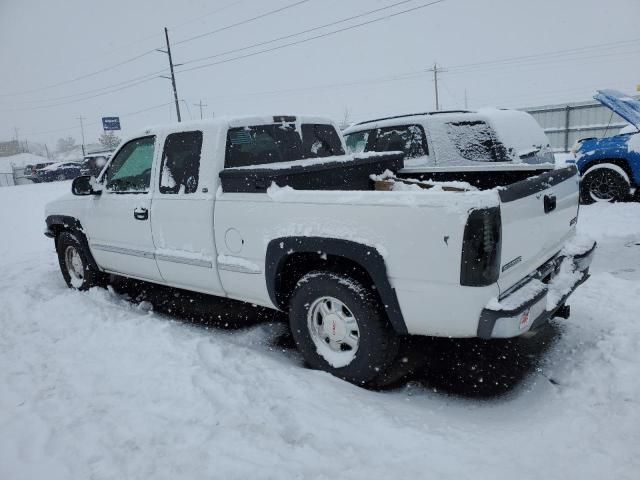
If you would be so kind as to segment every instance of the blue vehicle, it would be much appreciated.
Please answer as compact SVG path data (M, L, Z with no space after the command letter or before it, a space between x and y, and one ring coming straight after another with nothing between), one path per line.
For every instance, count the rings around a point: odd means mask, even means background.
M53 163L38 169L34 169L30 177L29 178L35 183L58 181L73 179L80 175L81 165L75 162L62 162L58 163Z
M635 131L628 132L605 138L587 138L579 140L574 148L576 159L576 164L582 177L580 193L582 203L589 204L596 202L608 202L623 201L630 198L635 193L640 193L640 101L615 90L599 90L594 98L628 121Z

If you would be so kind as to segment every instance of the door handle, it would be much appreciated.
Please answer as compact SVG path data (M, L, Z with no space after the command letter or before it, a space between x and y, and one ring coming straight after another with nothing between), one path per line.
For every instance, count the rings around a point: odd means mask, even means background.
M149 216L148 209L147 209L143 207L139 207L135 209L134 210L134 218L138 220L147 220Z
M544 209L545 213L548 213L552 211L556 208L556 199L555 195L545 195L544 198Z

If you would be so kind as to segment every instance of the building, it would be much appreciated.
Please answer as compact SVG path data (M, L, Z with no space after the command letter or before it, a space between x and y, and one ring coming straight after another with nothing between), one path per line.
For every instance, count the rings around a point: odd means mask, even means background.
M617 134L621 128L629 123L596 100L589 101L525 108L523 109L534 117L542 127L549 138L553 149L558 152L568 152L578 139L590 137L603 137Z
M20 146L17 140L11 140L13 141L0 142L0 157L5 157L15 155L20 153Z

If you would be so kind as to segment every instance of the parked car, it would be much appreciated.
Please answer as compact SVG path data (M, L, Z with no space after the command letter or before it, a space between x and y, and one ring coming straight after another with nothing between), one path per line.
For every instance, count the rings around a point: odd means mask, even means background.
M57 163L53 163L40 168L34 168L30 177L35 183L46 182L59 181L73 179L80 175L80 164L76 162L61 162Z
M100 173L102 169L106 164L112 152L113 151L104 151L92 153L85 155L81 167L80 175L89 175L97 177Z
M629 122L631 127L635 127L635 131L628 127L624 132L614 136L602 138L587 138L579 140L573 148L577 166L581 174L581 202L587 204L602 201L607 202L622 201L628 199L640 186L640 101L615 90L599 90L594 98Z
M35 178L35 173L36 171L51 165L55 163L56 162L42 162L44 163L40 163L33 165L27 165L25 168L24 176L35 182L39 181Z
M348 149L352 152L377 152L400 151L405 152L405 168L400 172L401 176L421 179L466 181L479 188L490 188L515 182L554 169L555 162L548 138L533 117L526 112L502 109L485 109L477 111L445 111L400 115L361 122L344 130Z
M229 118L149 128L123 142L98 178L82 176L73 181L71 193L46 205L46 235L54 239L63 278L69 286L83 291L104 281L108 273L243 301L288 312L293 339L309 365L361 385L379 385L403 359L397 357L403 335L497 338L514 337L536 329L553 317L568 317L567 297L586 279L596 244L575 237L578 209L577 171L574 165L496 189L444 188L431 184L407 185L392 175L404 167L403 153L367 153L346 156L344 140L333 123L320 117L278 116Z

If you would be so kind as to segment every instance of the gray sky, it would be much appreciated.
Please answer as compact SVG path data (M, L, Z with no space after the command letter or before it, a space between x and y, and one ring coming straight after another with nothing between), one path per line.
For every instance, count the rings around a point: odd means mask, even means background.
M640 80L640 0L450 0L336 34L276 50L176 74L183 118L199 118L198 101L205 102L204 115L263 113L318 113L341 120L347 107L352 121L379 115L429 110L434 108L433 74L425 71L436 61L445 71L439 77L441 107L463 108L466 88L470 108L485 106L521 107L589 99L597 88L616 88L632 94ZM251 22L180 44L185 39L230 25L291 4L297 0L68 0L61 2L38 0L0 0L0 141L13 138L17 126L20 138L53 144L60 136L71 135L80 140L78 116L85 117L87 142L96 140L101 131L101 116L122 116L123 136L145 125L175 120L170 81L150 75L168 68L166 55L151 50L164 47L163 26L169 27L175 63L184 63L177 71L233 58L332 31L426 4L430 0L413 0L373 14L276 42L199 62L186 63L202 57L216 55L336 21L399 2L395 0L311 0ZM116 68L72 82L68 81L138 56L143 56ZM147 75L150 80L129 87L125 82Z

